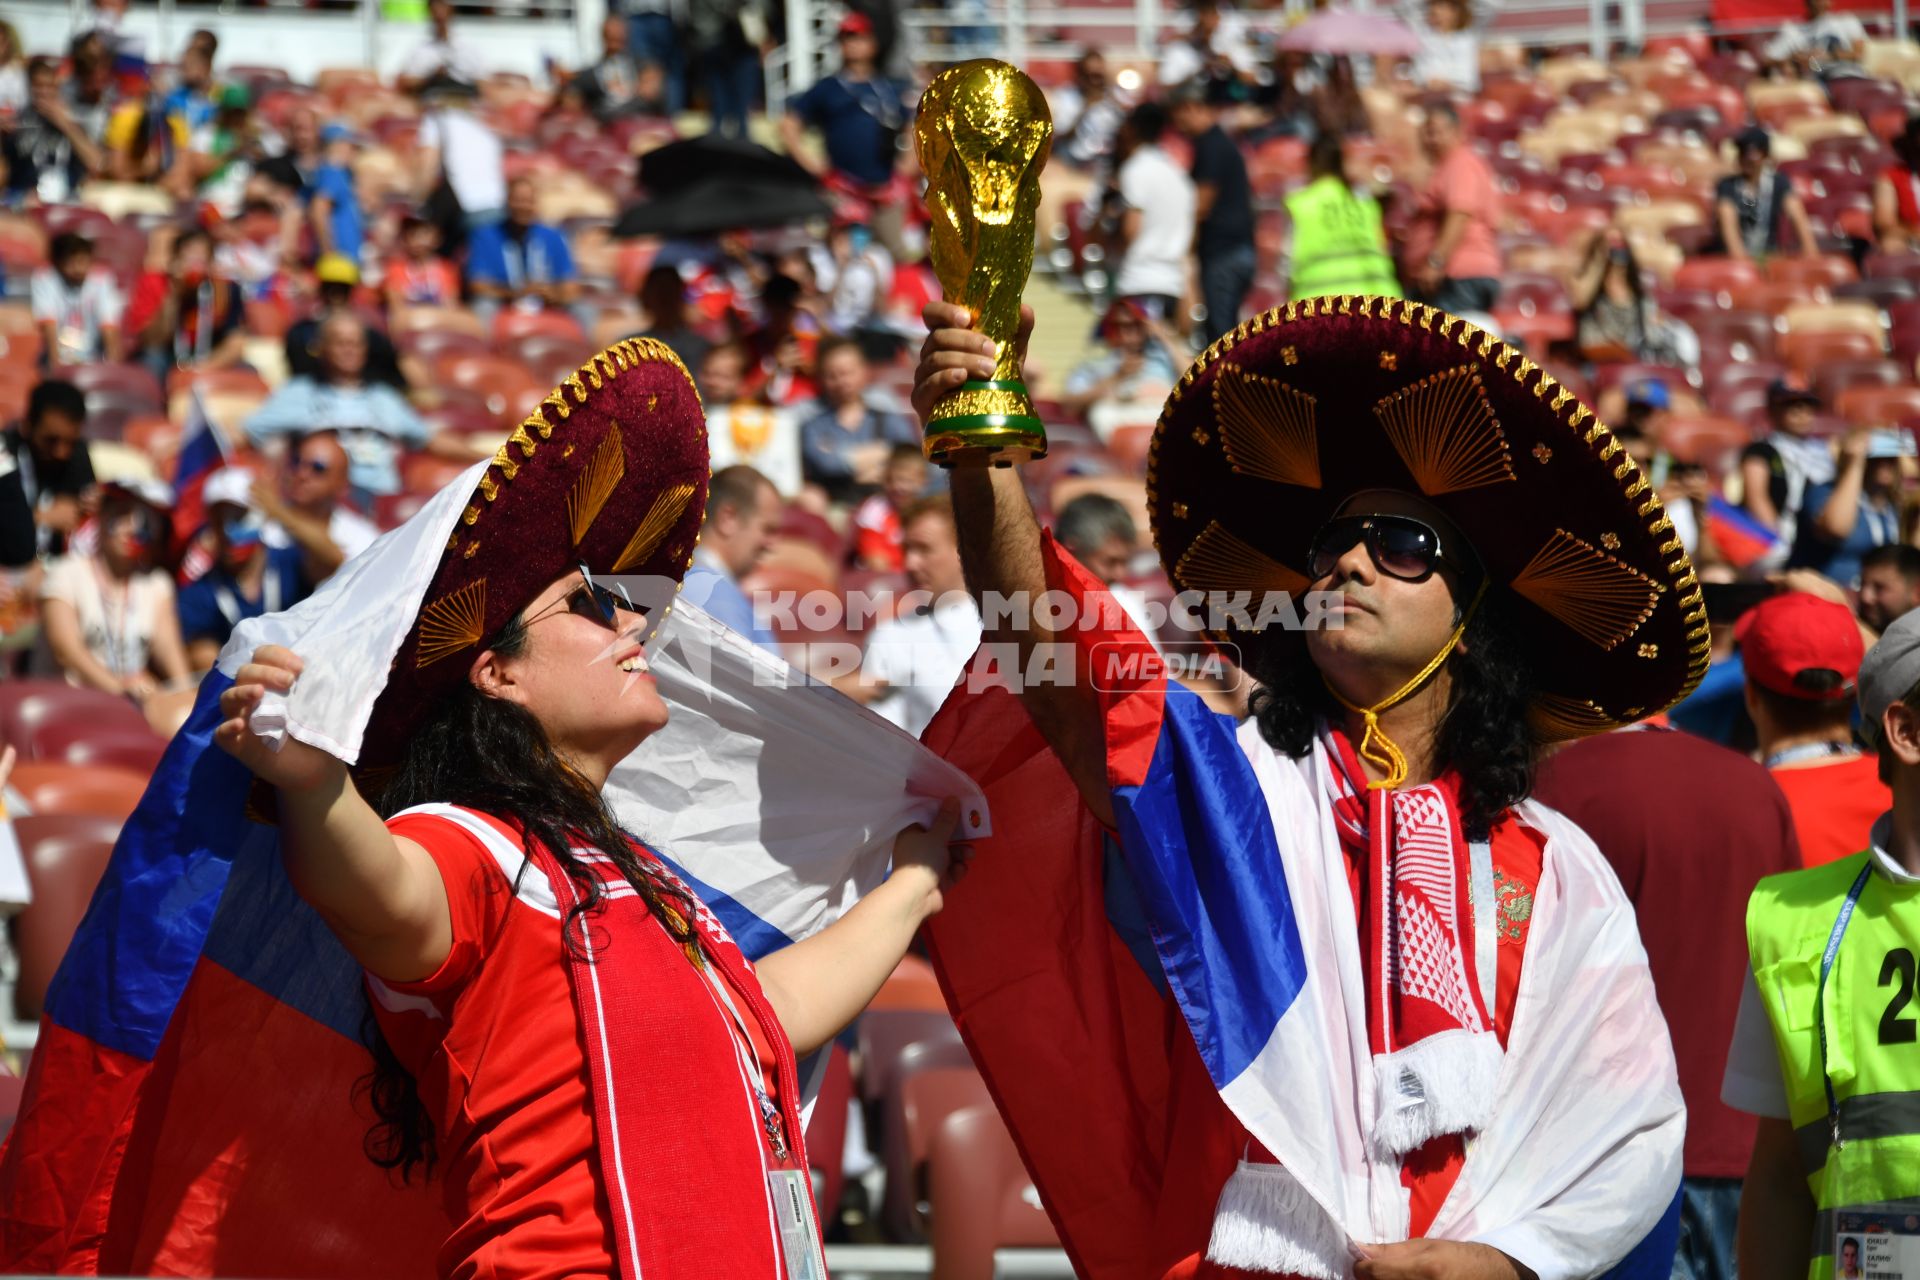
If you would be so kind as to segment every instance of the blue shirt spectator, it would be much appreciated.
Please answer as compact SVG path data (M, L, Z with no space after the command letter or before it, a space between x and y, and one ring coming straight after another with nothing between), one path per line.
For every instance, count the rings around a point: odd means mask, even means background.
M358 264L364 239L364 223L351 165L357 139L341 124L329 124L321 132L325 161L315 170L303 194L309 206L320 200L325 200L325 231L331 242L326 251L342 255Z
M178 591L177 602L182 638L191 649L197 641L210 641L216 648L224 646L239 621L290 607L308 594L298 546L272 548L261 545L255 553L266 558L266 570L257 588L250 592L233 570L218 565Z
M815 370L820 397L818 410L802 420L800 431L803 479L824 489L833 501L846 502L879 485L894 443L919 443L923 436L917 424L903 414L877 408L865 401L871 372L859 345L847 338L831 338L820 343Z
M295 377L278 389L245 423L246 434L255 445L264 445L278 438L321 431L337 433L348 456L350 485L364 496L379 496L401 492L398 458L403 448L424 446L432 433L408 402L389 386L361 382L367 355L366 327L350 312L334 312L324 320L319 336L319 377Z
M899 135L913 117L913 103L907 83L878 74L874 61L875 45L870 21L857 12L844 19L838 34L843 63L840 72L817 82L788 103L788 116L783 125L788 152L797 154L802 123L820 131L830 168L859 184L877 186L890 181L896 169Z
M519 293L529 285L562 283L574 281L579 275L563 232L551 226L539 224L516 228L505 222L477 228L470 237L467 271L469 282L494 284Z

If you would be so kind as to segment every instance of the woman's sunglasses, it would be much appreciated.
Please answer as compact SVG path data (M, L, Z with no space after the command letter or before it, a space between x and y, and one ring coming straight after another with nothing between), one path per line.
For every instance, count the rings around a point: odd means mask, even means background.
M1339 561L1355 544L1364 544L1375 567L1387 576L1414 583L1425 581L1442 562L1458 568L1444 553L1438 532L1429 525L1409 517L1392 515L1368 515L1336 518L1321 527L1312 540L1308 561L1309 576L1315 582L1330 575Z
M562 610L587 619L617 633L621 630L617 613L624 611L646 619L650 607L636 604L623 586L596 583L585 566L579 566L581 581L564 596L525 621L527 626Z

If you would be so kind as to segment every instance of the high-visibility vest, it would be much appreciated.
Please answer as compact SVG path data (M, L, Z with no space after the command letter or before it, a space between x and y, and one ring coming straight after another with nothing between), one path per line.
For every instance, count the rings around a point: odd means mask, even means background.
M1759 882L1748 904L1747 933L1754 979L1771 1025L1804 1170L1818 1210L1808 1280L1835 1280L1837 1238L1852 1241L1860 1275L1871 1275L1876 1251L1920 1238L1920 1094L1920 1004L1915 1001L1916 970L1920 967L1920 884L1897 882L1870 868L1870 850L1820 867L1772 876ZM1844 928L1837 924L1857 885L1858 892ZM1831 944L1832 960L1822 992L1821 971Z
M1386 245L1379 205L1370 197L1355 194L1339 177L1325 176L1285 197L1292 224L1291 300L1328 295L1373 295L1397 298L1402 295Z

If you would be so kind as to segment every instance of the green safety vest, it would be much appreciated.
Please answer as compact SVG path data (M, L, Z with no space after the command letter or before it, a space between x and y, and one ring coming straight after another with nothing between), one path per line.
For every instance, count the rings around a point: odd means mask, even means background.
M1396 298L1403 296L1386 245L1379 205L1369 196L1356 195L1341 178L1326 175L1284 198L1292 224L1291 301L1326 295L1373 295Z
M1864 852L1824 866L1776 875L1760 880L1748 904L1747 933L1755 982L1770 1022L1804 1169L1818 1209L1808 1280L1835 1280L1837 1236L1859 1244L1859 1272L1870 1276L1877 1253L1887 1248L1920 1250L1920 1004L1914 1000L1920 953L1920 884L1899 883L1868 867L1873 854ZM1858 881L1858 896L1844 929L1836 925ZM1821 965L1837 934L1832 961L1822 994ZM1840 1143L1833 1142L1836 1113Z

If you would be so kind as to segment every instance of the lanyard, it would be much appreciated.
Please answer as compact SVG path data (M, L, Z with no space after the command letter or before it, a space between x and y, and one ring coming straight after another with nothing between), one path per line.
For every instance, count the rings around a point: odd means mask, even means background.
M698 966L698 970L724 1012L739 1064L749 1083L759 1110L764 1131L776 1160L785 1163L789 1158L780 1109L771 1099L765 1083L765 1077L744 1020L723 978L712 964Z
M1839 1106L1828 1069L1828 1044L1824 1011L1824 993L1840 944L1856 906L1872 872L1871 854L1848 892L1835 921L1822 958L1816 995L1816 1016L1823 1082L1827 1104L1832 1147L1841 1147Z

